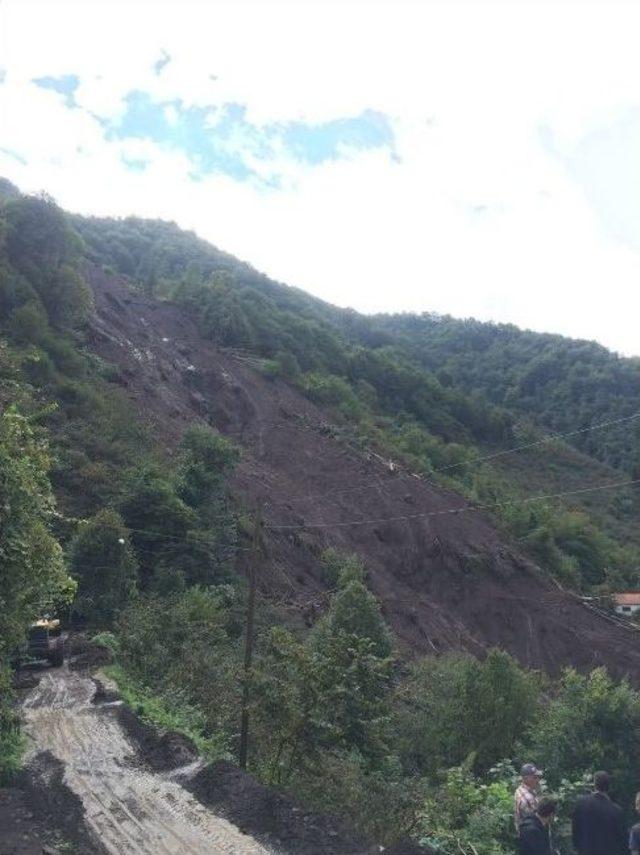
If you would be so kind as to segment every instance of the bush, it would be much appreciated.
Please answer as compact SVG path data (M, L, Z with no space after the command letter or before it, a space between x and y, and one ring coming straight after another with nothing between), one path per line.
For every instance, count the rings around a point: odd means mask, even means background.
M13 695L11 687L11 673L9 667L0 665L0 786L6 786L10 784L14 775L20 767L25 741L20 731L19 718L13 706Z
M44 387L53 381L55 374L55 369L50 359L46 353L41 351L33 351L25 356L22 362L22 367L26 376L30 382L36 386Z
M297 797L302 796L306 804L318 811L342 817L366 836L386 846L415 833L426 796L427 786L423 778L405 776L396 757L391 755L385 759L379 769L373 769L357 751L345 752L323 752L308 773L295 773L288 786L289 791Z
M570 669L564 673L558 691L545 708L530 734L529 743L531 753L543 767L551 784L558 787L564 778L576 779L604 768L613 775L613 794L626 806L631 804L638 784L637 771L640 764L640 694L625 681L617 683L601 668L583 676Z
M91 642L96 645L103 647L109 650L117 657L120 651L120 645L119 640L115 634L109 631L104 631L97 634L91 638Z
M225 586L218 588L194 588L164 597L151 595L140 598L122 613L118 621L118 636L120 643L120 662L153 695L174 701L179 694L185 703L198 710L203 722L202 733L228 749L232 734L236 731L240 715L240 683L239 674L240 658L236 643L236 599L232 590Z
M450 654L438 659L423 659L411 667L408 677L397 690L394 730L398 735L399 751L407 771L423 774L435 781L441 770L460 765L470 758L470 769L482 772L506 756L511 756L528 725L535 721L540 701L541 680L538 676L521 668L507 653L493 649L483 662L462 654Z
M76 610L91 622L101 626L111 626L116 616L134 594L137 584L137 564L132 551L128 532L120 515L110 510L103 510L89 520L82 523L79 531L72 543L70 551L72 572L79 580Z
M48 333L48 321L47 314L40 302L31 301L16 309L12 312L9 323L12 336L18 342L22 344L37 344L42 342Z
M515 837L513 826L513 792L508 782L500 781L484 784L472 776L468 764L447 770L442 786L427 798L420 818L421 842L444 855L508 855L513 852Z

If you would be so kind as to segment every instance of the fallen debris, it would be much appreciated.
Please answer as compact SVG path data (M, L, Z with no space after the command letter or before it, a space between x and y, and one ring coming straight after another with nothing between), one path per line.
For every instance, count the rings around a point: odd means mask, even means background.
M151 769L153 762L176 762L179 754L172 739L155 741L152 735L146 738L160 757L145 758L140 747L123 729L120 719L122 707L107 703L95 704L96 684L90 675L63 667L44 671L39 684L24 698L25 731L31 742L22 786L28 803L42 820L44 826L66 834L81 855L163 855L182 852L191 855L271 855L264 847L203 806L175 780Z
M245 832L257 838L285 855L373 855L381 852L381 847L359 836L341 820L332 816L310 812L286 795L261 783L229 762L220 761L205 768L186 784L201 802L227 818ZM384 850L391 855L428 855L428 851L409 841Z

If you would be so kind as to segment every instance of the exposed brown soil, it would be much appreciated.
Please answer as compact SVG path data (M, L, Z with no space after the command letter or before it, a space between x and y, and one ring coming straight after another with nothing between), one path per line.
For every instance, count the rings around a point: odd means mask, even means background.
M0 855L54 855L59 852L73 853L77 855L99 855L104 851L97 840L91 837L84 824L84 811L81 801L63 782L64 766L49 752L45 751L34 756L26 769L19 774L13 787L0 789Z
M47 830L61 830L80 852L113 855L178 855L269 855L269 850L199 803L173 776L153 771L138 753L138 748L128 737L118 719L118 706L111 703L93 704L97 686L90 675L63 667L44 671L38 685L28 693L22 704L26 732L30 743L22 786L28 806Z
M69 657L69 669L77 671L89 671L113 663L114 659L112 652L108 649L99 645L87 643L82 651L74 655Z
M104 851L96 838L84 824L84 809L81 799L64 782L65 765L49 751L43 751L34 756L21 776L21 784L30 808L38 818L39 822L55 840L66 843L75 853L100 853Z
M132 742L137 746L141 763L156 771L169 771L194 763L198 758L197 748L189 738L175 731L160 732L155 728L141 721L134 711L124 704L117 709L117 715L120 723Z
M279 852L295 855L373 855L381 849L357 835L342 822L334 817L311 813L285 795L260 783L237 767L221 760L200 771L188 785L197 798L228 819L246 833L256 837ZM428 850L406 841L384 850L392 855L428 855Z
M134 712L119 702L107 680L65 668L43 670L40 679L24 697L22 706L31 745L24 770L14 788L0 791L0 855L32 855L61 851L90 855L218 853L224 855L371 855L381 848L359 837L342 820L306 811L292 799L260 783L230 763L219 763L205 767L189 740L177 733L161 732L139 720ZM385 850L392 855L427 855L425 850L408 841Z
M90 344L98 354L118 368L118 380L140 416L149 422L170 453L188 423L206 421L244 446L243 460L231 484L234 495L249 508L265 502L265 553L261 576L264 592L312 621L324 606L326 590L318 557L327 545L358 553L367 565L371 587L380 599L384 613L406 653L430 653L456 649L480 654L494 644L509 651L525 665L555 673L569 663L583 669L605 664L615 675L627 674L640 683L640 640L638 635L585 609L577 599L561 591L509 543L486 515L476 510L425 517L418 515L468 507L460 496L406 474L394 473L376 458L353 450L329 435L330 416L283 381L264 378L244 356L224 352L203 338L194 322L177 306L135 294L120 280L92 267L89 272L97 310L90 326ZM271 527L302 524L324 524L323 528L278 529Z
M44 842L48 838L45 830L35 817L25 792L16 786L9 788L0 788L0 855L42 855Z

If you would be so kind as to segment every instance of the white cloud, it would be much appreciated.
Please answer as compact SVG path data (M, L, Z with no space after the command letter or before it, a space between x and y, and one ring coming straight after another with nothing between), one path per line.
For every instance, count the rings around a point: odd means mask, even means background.
M18 152L28 164L0 154L0 172L27 189L47 188L66 207L88 213L157 216L173 219L273 275L337 303L365 310L430 310L517 323L522 326L597 339L627 353L640 353L635 319L640 315L640 252L615 237L637 210L620 188L640 158L622 120L638 102L640 7L630 3L314 3L41 3L7 0L0 8L6 35L0 63L8 72L0 93L3 124L2 147ZM181 99L185 105L243 103L255 124L302 119L314 123L377 109L393 119L399 163L393 162L386 151L361 152L313 169L294 162L283 153L267 164L247 151L247 161L262 175L283 174L283 189L276 192L218 175L192 183L188 158L147 141L106 141L98 119L122 115L124 96L135 88L161 101ZM77 111L65 108L62 97L29 83L33 77L78 74ZM149 162L145 172L127 171L122 156ZM613 209L625 220L616 233L606 225ZM543 146L540 127L550 129L556 151ZM158 76L152 67L165 51L172 58ZM579 173L566 164L580 152ZM588 143L606 136L607 146ZM229 144L242 148L242 136Z

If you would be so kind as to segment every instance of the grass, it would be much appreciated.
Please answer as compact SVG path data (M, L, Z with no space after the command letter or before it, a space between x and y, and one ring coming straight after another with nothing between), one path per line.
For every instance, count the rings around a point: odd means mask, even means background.
M116 683L122 698L129 707L135 711L142 721L160 729L179 732L192 740L201 754L209 760L232 759L226 739L222 734L207 735L205 717L201 710L187 702L183 695L179 693L172 695L163 695L151 690L119 664L104 667L103 672Z
M26 739L20 729L20 722L14 707L14 696L11 685L11 670L8 666L0 664L0 786L7 786L17 771L21 768L23 755L26 745Z
M26 745L26 739L20 731L19 727L15 726L0 732L0 786L8 786L17 772L21 768L23 755Z

